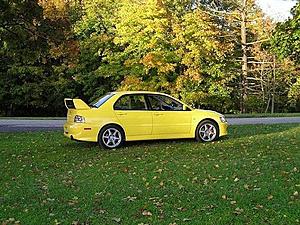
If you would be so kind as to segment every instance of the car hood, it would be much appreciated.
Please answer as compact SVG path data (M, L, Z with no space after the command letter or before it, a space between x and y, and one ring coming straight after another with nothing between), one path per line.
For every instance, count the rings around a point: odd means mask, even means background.
M219 116L217 117L223 116L224 116L224 115L215 111L211 110L197 109L196 109L193 111L203 114L208 114L214 116Z

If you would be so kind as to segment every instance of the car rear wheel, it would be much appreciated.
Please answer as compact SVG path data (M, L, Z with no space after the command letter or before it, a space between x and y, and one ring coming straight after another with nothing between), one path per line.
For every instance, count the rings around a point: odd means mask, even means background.
M219 135L219 128L217 123L210 120L205 120L200 123L199 124L197 127L195 136L197 141L208 142L214 141L214 140L218 139Z
M98 141L100 146L107 149L114 149L119 147L122 146L125 140L125 136L123 131L119 126L113 125L108 125L101 129L101 130L98 137Z

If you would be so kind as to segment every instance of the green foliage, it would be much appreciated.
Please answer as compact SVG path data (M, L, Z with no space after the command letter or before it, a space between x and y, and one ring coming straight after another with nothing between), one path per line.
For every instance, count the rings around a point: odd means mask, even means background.
M298 77L298 78L294 84L292 84L291 88L290 88L288 96L289 96L290 102L290 103L296 110L300 108L300 77Z
M292 13L293 17L282 23L278 24L272 40L273 47L279 56L283 58L288 57L292 58L294 60L299 64L300 62L300 3L299 3L293 8Z
M291 58L296 64L296 68L300 63L300 2L292 10L292 17L286 21L278 24L272 38L272 48L277 54L280 58ZM290 87L288 95L289 99L289 103L294 107L294 110L299 111L300 107L300 90L299 86L300 78L299 71L297 68L294 73L290 73L291 77L289 78L291 82L290 83Z
M37 106L43 109L44 103L43 99L47 98L47 94L43 91L49 87L47 76L48 74L45 56L47 52L47 42L44 34L45 26L42 14L42 9L37 3L37 1L18 1L20 0L8 1L5 0L0 3L1 10L0 19L1 23L0 34L0 91L0 97L1 107L5 109L6 113L17 114L17 110L23 107L30 111L30 107Z
M66 93L72 91L72 81L65 71L69 68L64 59L69 56L65 50L69 48L62 43L65 38L65 33L61 30L65 30L67 25L60 20L60 23L53 23L54 19L49 19L43 12L43 8L35 1L30 0L26 1L15 0L13 1L2 1L0 19L1 23L0 34L0 94L1 112L7 115L56 115L64 112L62 102Z
M83 3L82 9L83 7L82 17L74 25L74 31L79 43L80 52L79 61L75 68L75 76L78 81L83 87L83 94L87 100L92 101L104 94L108 91L112 91L116 89L122 78L122 69L121 65L118 61L114 61L111 57L115 52L119 52L119 47L113 42L115 35L115 28L114 21L117 8L117 1L98 0L97 1L88 0Z

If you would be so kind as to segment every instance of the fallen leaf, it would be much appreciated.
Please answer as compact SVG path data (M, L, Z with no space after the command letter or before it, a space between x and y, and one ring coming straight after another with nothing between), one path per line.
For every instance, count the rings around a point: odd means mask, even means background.
M155 172L162 173L163 169L159 169Z
M273 199L273 195L270 195L266 198L269 200Z
M115 222L120 223L121 222L121 218L115 217L114 217L111 219Z
M128 197L124 198L124 200L131 201L133 201L137 199L137 197L133 196L126 196Z
M242 213L243 213L244 210L238 207L237 207L234 212L234 214L239 215Z
M152 216L152 213L150 211L144 210L142 213L142 215L147 216Z
M258 204L253 208L258 209L262 209L263 207L263 205Z
M187 209L183 207L176 208L180 211L186 211Z

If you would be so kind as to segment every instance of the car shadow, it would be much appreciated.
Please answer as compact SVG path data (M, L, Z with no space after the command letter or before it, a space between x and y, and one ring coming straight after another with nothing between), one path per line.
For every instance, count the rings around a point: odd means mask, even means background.
M194 138L193 140L192 138L190 139L168 139L150 140L134 141L130 141L125 143L124 147L140 146L147 145L161 145L161 144L165 145L172 144L177 143L175 144L182 143L191 143L196 142Z
M65 146L79 148L83 148L90 149L98 146L98 143L94 142L88 142L73 140L67 140L69 141L65 143Z

